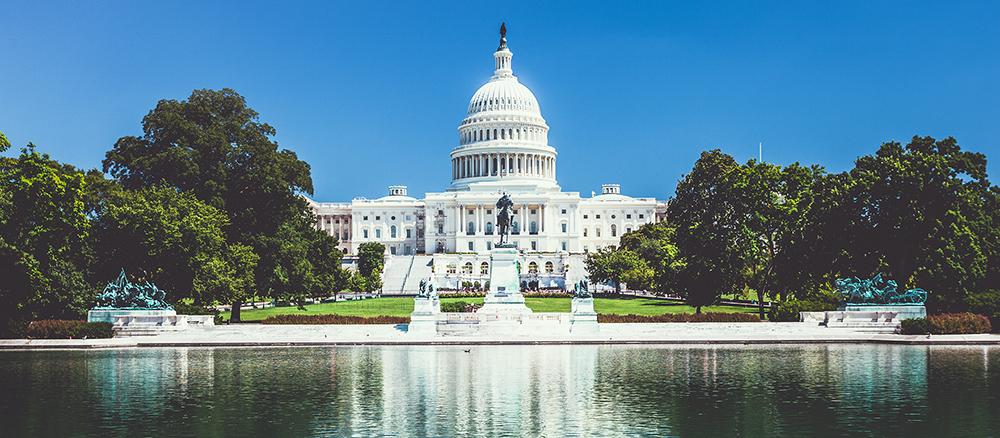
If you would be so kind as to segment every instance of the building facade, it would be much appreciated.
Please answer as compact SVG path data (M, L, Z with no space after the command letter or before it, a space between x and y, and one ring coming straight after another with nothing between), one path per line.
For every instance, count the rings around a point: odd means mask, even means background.
M392 256L434 255L434 259L420 267L430 266L429 271L441 286L450 287L462 278L488 278L489 252L497 239L495 203L503 192L508 193L516 205L510 241L518 246L525 260L520 264L545 287L562 287L584 277L582 261L584 254L618 243L620 236L645 224L663 220L667 203L650 198L636 198L623 195L616 184L603 184L600 194L584 198L577 192L563 192L556 179L557 151L547 143L548 128L535 97L512 73L512 55L503 36L494 57L494 74L472 97L465 117L458 126L458 145L451 150L451 183L443 193L427 193L422 200L409 196L405 186L391 186L387 196L374 200L357 198L347 203L311 203L318 218L317 227L337 237L342 251L349 255L357 253L359 244L375 240L387 246L387 269L399 263ZM401 289L407 290L405 278Z

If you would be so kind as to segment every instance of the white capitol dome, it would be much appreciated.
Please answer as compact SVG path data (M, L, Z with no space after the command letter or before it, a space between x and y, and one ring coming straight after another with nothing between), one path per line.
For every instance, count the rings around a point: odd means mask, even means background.
M538 101L528 88L519 83L511 68L512 54L507 47L505 35L506 28L502 27L500 45L494 55L494 74L487 83L478 89L470 101L466 115L459 128L459 146L452 150L452 180L451 191L477 189L492 190L502 181L509 181L507 187L513 190L558 190L555 178L555 149L547 144L548 127L542 117Z

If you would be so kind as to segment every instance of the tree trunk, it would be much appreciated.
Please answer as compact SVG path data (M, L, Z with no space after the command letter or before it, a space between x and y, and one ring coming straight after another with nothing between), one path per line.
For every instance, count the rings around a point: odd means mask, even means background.
M615 281L615 285L616 295L621 295L620 281Z
M701 307L703 306L698 305L700 306L696 306L696 314L698 314L702 313L701 311Z
M240 312L242 305L242 301L235 301L232 306L230 322L241 322Z

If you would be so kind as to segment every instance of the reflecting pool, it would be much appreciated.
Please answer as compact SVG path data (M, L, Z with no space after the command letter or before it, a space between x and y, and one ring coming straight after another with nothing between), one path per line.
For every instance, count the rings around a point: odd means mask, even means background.
M584 345L505 346L390 346L258 348L186 348L0 352L0 436L189 436L193 437L254 436L552 436L1000 436L1000 347L944 347L830 344L782 346L608 346Z

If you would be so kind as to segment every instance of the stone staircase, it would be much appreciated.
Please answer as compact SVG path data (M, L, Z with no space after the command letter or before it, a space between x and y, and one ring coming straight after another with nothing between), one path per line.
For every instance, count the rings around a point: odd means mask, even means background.
M383 271L383 286L382 293L385 295L408 294L417 294L420 280L430 278L432 275L431 267L433 263L433 257L427 256L422 256L412 255L410 256L394 256L388 259L385 267Z

